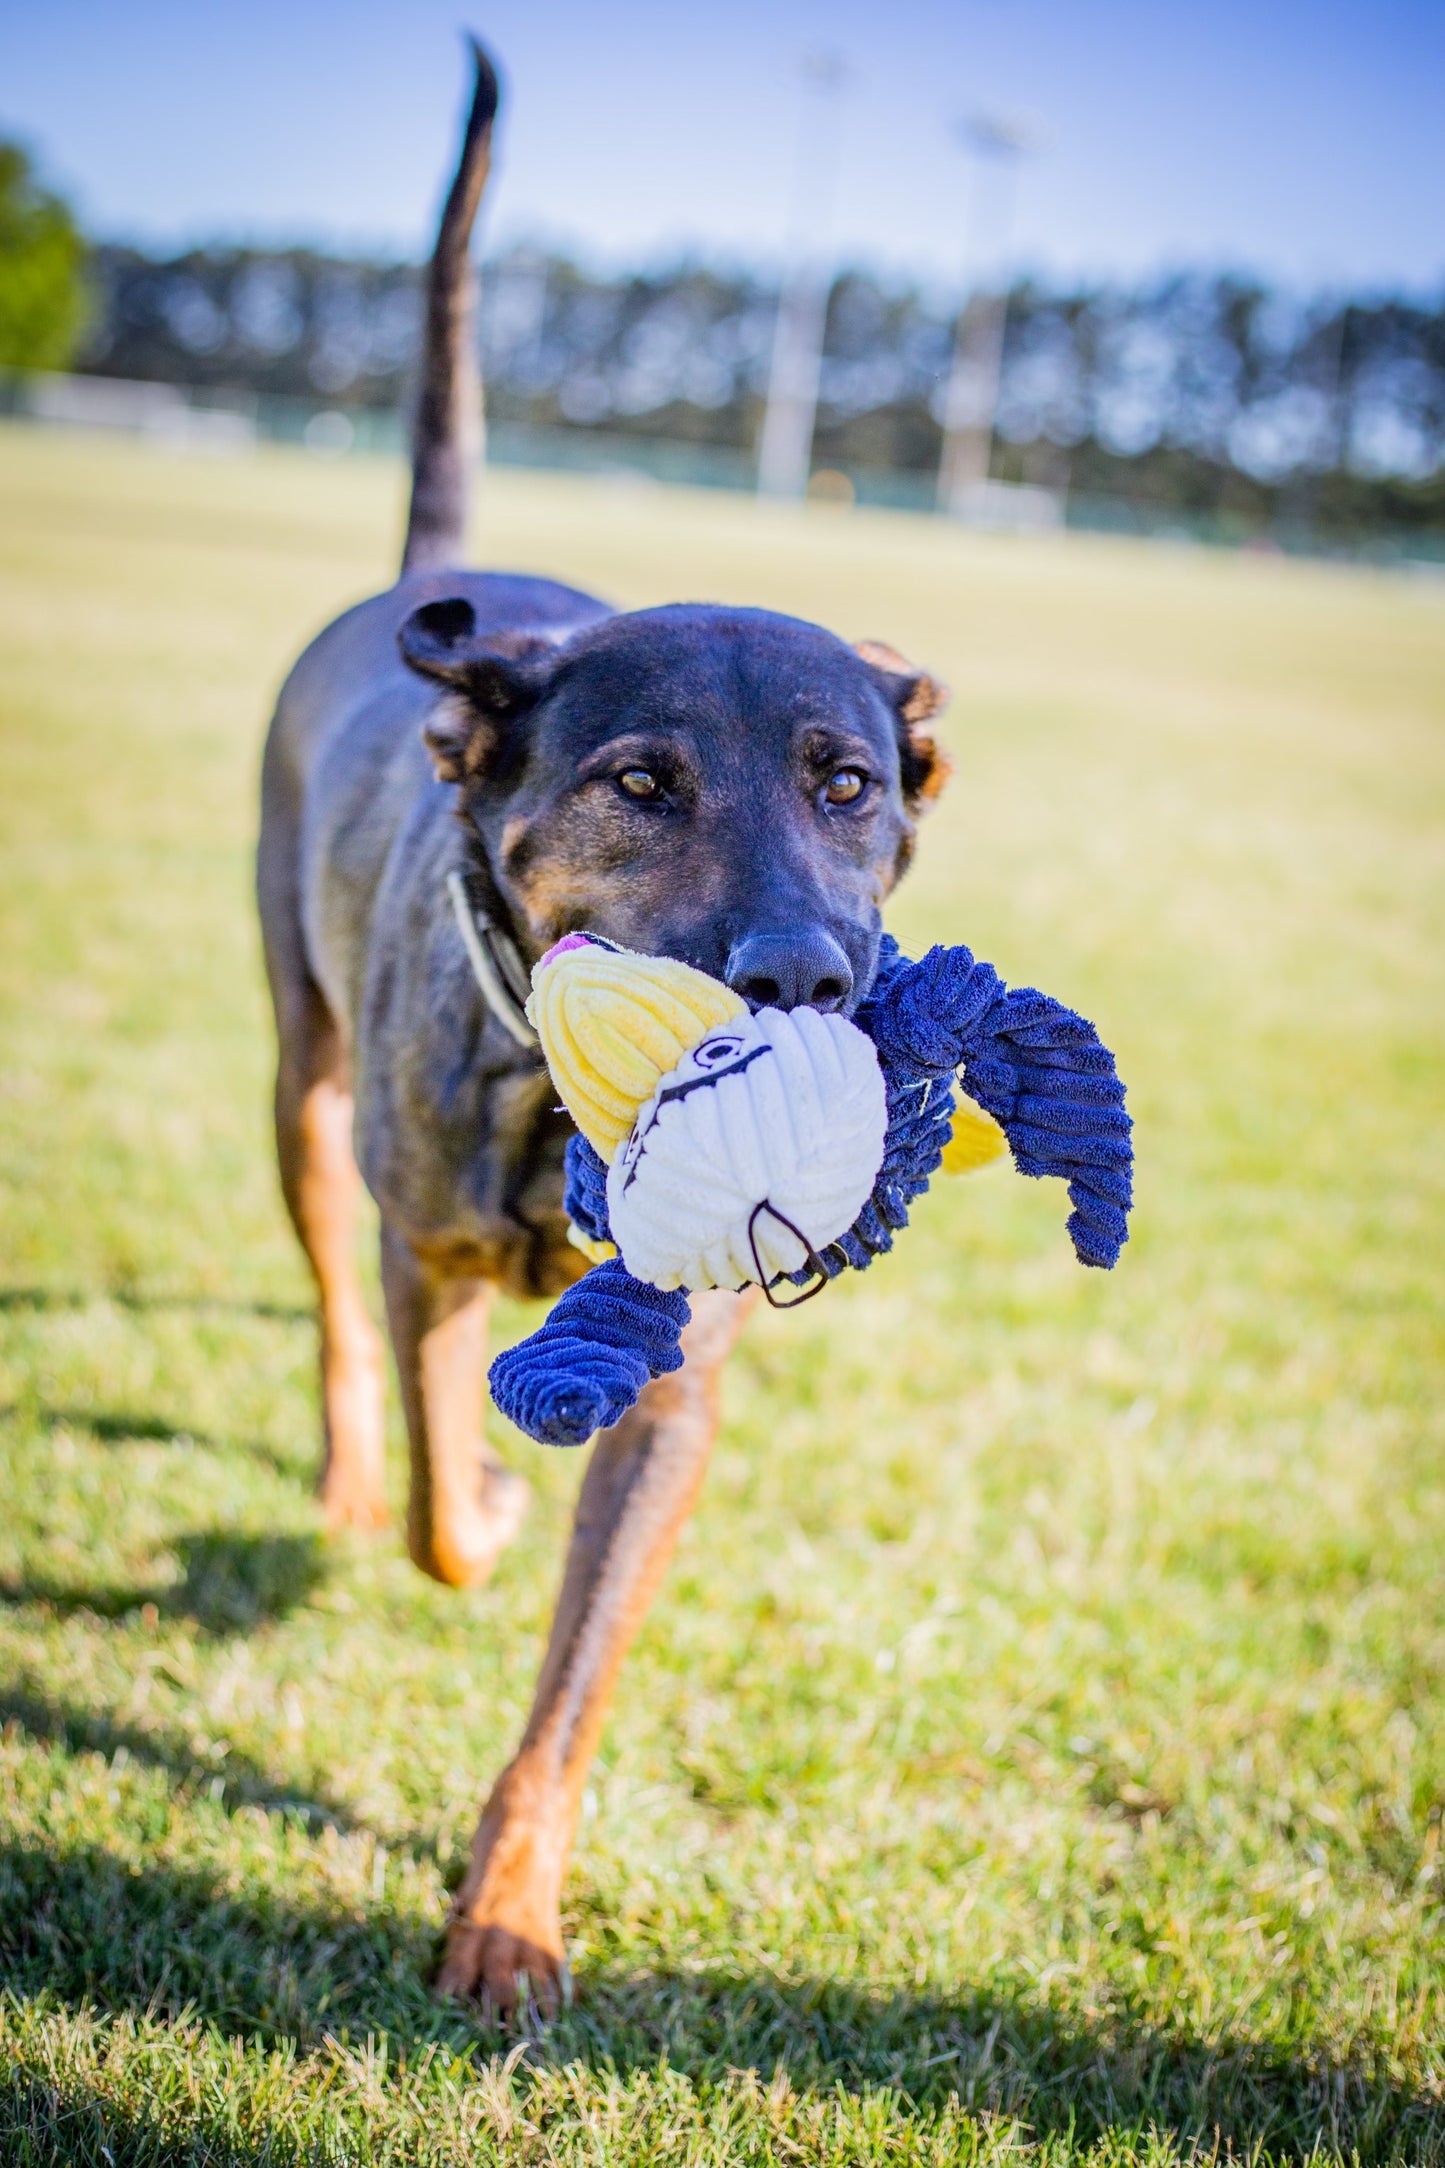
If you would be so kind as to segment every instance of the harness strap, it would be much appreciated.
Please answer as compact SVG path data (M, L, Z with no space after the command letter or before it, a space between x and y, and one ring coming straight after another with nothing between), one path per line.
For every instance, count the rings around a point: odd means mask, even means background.
M530 1050L538 1048L540 1040L525 1016L524 1005L529 989L529 976L514 940L496 920L476 878L454 869L446 874L446 888L472 971L487 1008L518 1045Z

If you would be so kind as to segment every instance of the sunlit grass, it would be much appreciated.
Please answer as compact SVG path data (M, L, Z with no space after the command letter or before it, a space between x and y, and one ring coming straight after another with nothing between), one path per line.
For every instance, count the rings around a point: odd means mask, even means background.
M951 680L957 776L892 919L907 944L953 937L1095 1016L1129 1079L1140 1153L1138 1234L1112 1277L1073 1265L1058 1188L997 1172L936 1190L894 1257L795 1317L759 1319L734 1364L710 1488L625 1677L587 1802L565 1916L581 2002L554 2032L514 2042L430 2001L426 1974L477 1801L524 1717L581 1462L496 1431L538 1491L532 1523L484 1593L449 1595L414 1574L395 1541L324 1547L310 1493L318 1425L306 1284L276 1197L267 1126L270 1041L248 890L258 743L273 686L309 631L390 576L400 509L394 469L283 456L187 461L13 431L0 437L0 1225L0 1968L0 2157L31 2161L1155 2162L1203 2151L1275 2159L1445 2160L1445 1623L1441 1373L1445 927L1445 595L1381 576L1101 543L986 541L922 523L516 476L491 478L481 554L642 602L686 595L758 601L894 642Z

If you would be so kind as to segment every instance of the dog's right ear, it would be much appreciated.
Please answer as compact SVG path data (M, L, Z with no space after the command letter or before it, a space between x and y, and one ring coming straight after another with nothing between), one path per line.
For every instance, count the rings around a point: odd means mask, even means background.
M478 633L474 608L465 598L456 597L423 604L404 621L397 636L401 655L411 669L447 689L452 695L429 720L422 733L439 779L455 784L472 780L493 764L509 727L535 705L552 681L559 655L554 642L533 634L503 631Z

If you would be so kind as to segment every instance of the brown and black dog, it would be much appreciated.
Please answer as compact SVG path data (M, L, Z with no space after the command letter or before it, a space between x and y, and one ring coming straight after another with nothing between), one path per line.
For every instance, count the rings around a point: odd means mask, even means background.
M453 911L454 874L527 966L566 931L587 927L633 949L679 957L729 982L753 1003L852 1010L877 967L881 905L910 858L916 813L948 772L929 723L943 696L894 652L765 611L689 604L628 613L544 579L458 570L481 393L475 374L469 237L487 171L497 81L479 50L475 98L430 271L410 517L401 579L329 626L302 655L281 691L264 758L257 887L279 1040L275 1125L284 1195L319 1288L326 1514L335 1526L383 1524L383 1347L364 1302L354 1251L359 1177L380 1207L385 1304L410 1442L409 1555L427 1573L458 1587L484 1579L526 1510L526 1486L482 1440L487 1315L493 1291L554 1295L583 1269L562 1213L562 1153L570 1130L542 1064ZM683 1370L649 1386L635 1410L594 1443L554 1621L526 1732L486 1803L451 1922L440 1987L511 2006L522 1974L545 2009L565 1979L559 1912L566 1854L613 1682L700 1488L716 1424L719 1370L742 1322L746 1298L717 1291L695 1299Z

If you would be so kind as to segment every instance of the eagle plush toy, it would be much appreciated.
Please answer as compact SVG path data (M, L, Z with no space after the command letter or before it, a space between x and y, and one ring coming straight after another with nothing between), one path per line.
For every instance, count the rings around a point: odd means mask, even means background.
M958 945L910 962L885 935L873 989L852 1020L810 1009L752 1011L729 987L676 960L635 955L589 934L570 934L535 966L527 1011L578 1135L568 1144L566 1202L573 1240L594 1262L535 1333L494 1360L489 1376L495 1404L538 1441L578 1445L632 1407L648 1380L679 1367L689 1291L756 1284L781 1308L809 1298L846 1268L864 1269L886 1249L938 1167L963 1172L1011 1150L1020 1173L1064 1177L1074 1207L1067 1224L1080 1263L1110 1269L1127 1237L1132 1168L1131 1127L1113 1057L1088 1021L1034 989L1007 989L992 968Z

